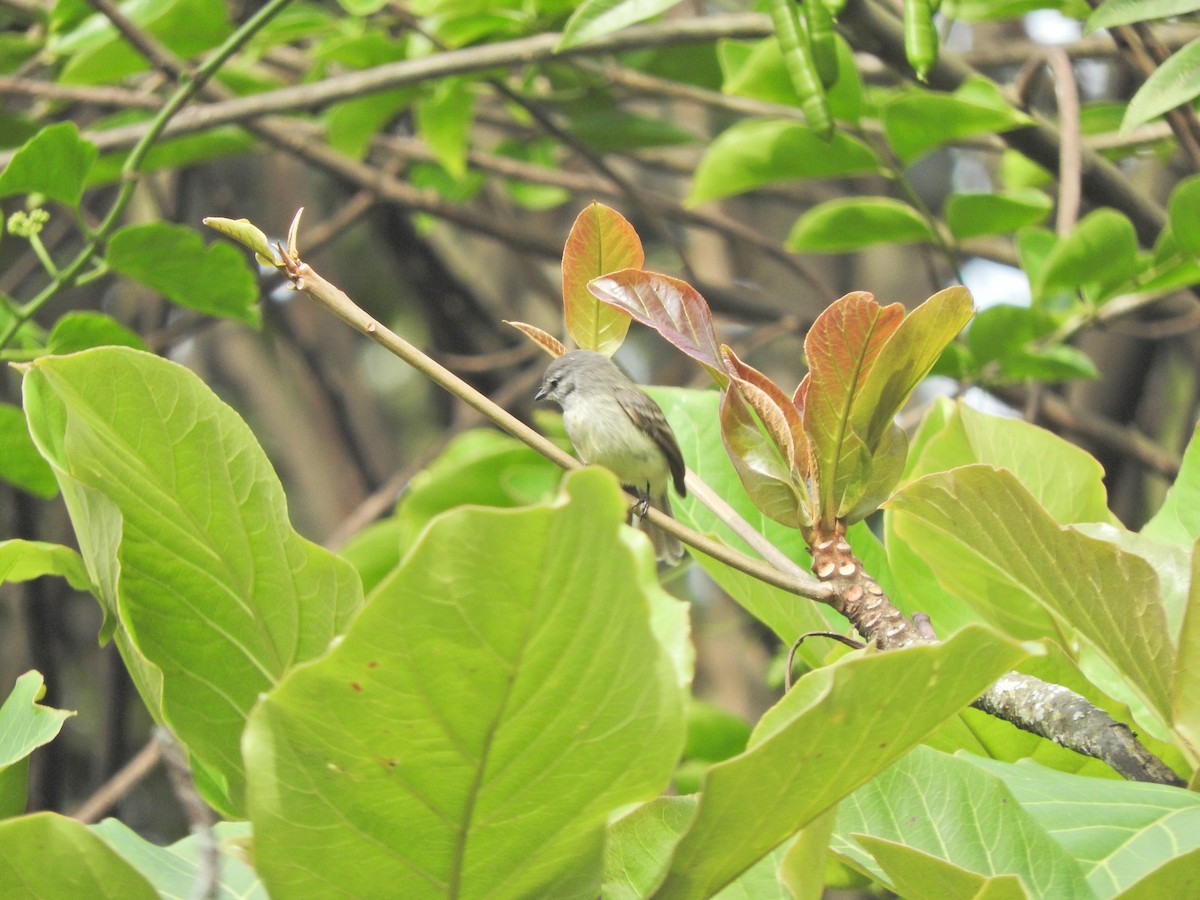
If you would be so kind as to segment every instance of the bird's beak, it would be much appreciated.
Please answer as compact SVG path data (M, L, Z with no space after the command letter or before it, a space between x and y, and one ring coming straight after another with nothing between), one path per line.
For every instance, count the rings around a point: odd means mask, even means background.
M538 389L534 396L534 401L540 401L544 400L549 391L545 385L541 385Z

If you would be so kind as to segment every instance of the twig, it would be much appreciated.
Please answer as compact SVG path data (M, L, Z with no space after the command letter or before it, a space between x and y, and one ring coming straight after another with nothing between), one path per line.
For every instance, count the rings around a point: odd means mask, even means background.
M866 646L864 643L836 632L826 631L814 631L800 635L793 644L787 657L784 676L784 693L790 691L792 684L792 672L795 656L803 642L810 637L826 637L842 643L854 649L861 649Z
M160 760L161 748L159 741L152 738L135 756L103 784L71 814L71 817L86 824L96 822L123 797L126 793L146 776Z

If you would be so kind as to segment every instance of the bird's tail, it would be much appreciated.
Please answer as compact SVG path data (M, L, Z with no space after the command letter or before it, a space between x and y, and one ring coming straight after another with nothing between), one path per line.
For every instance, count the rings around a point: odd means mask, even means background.
M684 556L684 546L678 538L655 525L647 518L638 518L638 527L645 532L650 539L654 548L657 560L673 566L679 564ZM664 491L661 495L652 497L650 502L652 506L669 516L673 516L668 494Z

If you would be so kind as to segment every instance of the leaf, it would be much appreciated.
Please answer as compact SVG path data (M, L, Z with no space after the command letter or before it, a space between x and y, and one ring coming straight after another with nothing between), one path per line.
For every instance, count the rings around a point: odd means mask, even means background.
M160 358L124 348L101 348L66 357L44 357L31 364L23 387L34 440L56 469L85 561L110 611L120 615L122 651L152 711L170 726L196 759L227 782L227 796L211 799L232 811L240 807L244 776L240 742L245 719L256 700L293 666L324 652L362 602L358 578L348 564L299 536L287 521L285 498L276 475L246 424L190 371Z
M926 476L907 485L889 500L895 534L923 555L941 583L1014 637L1033 638L1048 636L1035 625L1047 613L1058 624L1060 643L1069 647L1076 633L1108 660L1162 721L1169 721L1169 681L1173 654L1164 613L1158 599L1158 580L1152 567L1139 557L1058 524L1010 472L979 464Z
M1196 885L1195 852L1200 846L1200 798L1195 793L1163 785L1116 780L1102 780L1048 771L1038 766L1025 764L1012 765L977 757L964 757L971 765L997 777L1022 807L1082 868L1095 897L1111 897L1135 886L1175 859L1192 854L1191 885ZM1185 896L1170 892L1158 896Z
M57 80L65 84L93 84L116 83L129 75L147 70L151 66L145 57L122 37L106 16L97 13L71 32L51 42L48 49L65 62ZM222 0L134 0L122 5L122 13L178 56L186 58L218 46L232 32Z
M1142 529L1142 534L1170 541L1187 546L1200 539L1200 423L1194 430L1183 457L1179 472L1174 483L1168 490L1165 500L1156 514Z
M727 372L736 388L755 412L790 468L799 474L801 481L809 476L809 449L800 411L791 398L772 381L760 372L739 359L731 348L722 343L721 351Z
M1092 899L1074 857L1048 837L1030 809L1015 801L1004 777L986 774L965 758L953 757L920 746L840 804L833 851L848 854L874 876L884 875L878 866L857 847L880 851L889 867L903 874L923 872L929 879L924 890L931 896L978 896L969 887L964 893L951 890L954 885L970 886L971 878L955 868L989 878L1016 874L1033 897ZM998 770L1013 771L1028 768L1006 764L994 766ZM1068 776L1052 773L1047 783L1063 782ZM903 890L905 881L891 883L892 890ZM953 867L936 866L936 860L952 863ZM1096 779L1075 779L1101 785Z
M1200 38L1196 38L1174 53L1148 77L1131 99L1122 122L1120 132L1124 134L1179 106L1189 103L1200 94Z
M67 898L72 897L119 897L123 900L159 900L159 896L146 879L80 822L49 812L41 812L0 821L0 896L9 897Z
M276 266L280 264L276 258L276 254L264 232L245 218L235 220L219 217L207 217L202 220L203 224L242 244L255 252L256 260L263 265Z
M1006 102L997 85L988 79L978 76L967 80L953 95L916 89L904 92L883 106L882 115L885 134L896 154L905 162L911 162L931 150L957 140L979 134L1006 131L1029 124L1031 120Z
M1099 29L1183 15L1200 10L1200 4L1195 0L1106 0L1089 15L1085 25L1085 32L1091 32Z
M692 206L746 192L765 185L783 181L861 174L878 171L880 165L873 152L862 142L837 132L827 142L807 126L788 119L758 118L740 120L722 133L709 145L696 169L687 203Z
M35 749L48 743L57 736L64 722L77 713L44 706L36 702L45 694L43 678L37 671L28 671L18 678L11 692L0 707L0 820L23 813L26 805L26 790L28 782L27 759ZM0 554L3 547L13 542L4 542L0 547Z
M1181 250L1193 256L1200 255L1200 176L1193 176L1180 181L1174 188L1169 199L1169 214L1170 228Z
M164 847L151 843L117 819L109 818L89 827L90 831L99 837L147 878L164 898L183 898L191 896L201 874L199 836L191 835ZM266 892L253 870L235 848L237 842L251 839L250 824L243 822L218 822L213 829L219 855L219 900L267 900Z
M1182 739L1193 765L1200 761L1200 540L1191 548L1190 585L1185 613L1179 635L1172 685L1172 720L1175 732Z
M96 146L81 137L74 122L62 122L42 129L25 143L13 156L0 175L0 197L22 194L41 194L70 206L79 206L86 177L97 156Z
M727 381L707 302L690 284L679 279L639 269L628 268L588 282L587 288L597 299L628 314L638 321L656 330L665 340L706 367L722 385Z
M680 0L584 0L575 10L565 25L557 51L582 44L653 17L676 5Z
M100 346L125 346L141 350L147 349L139 336L110 316L100 312L84 310L68 312L57 320L47 340L46 352L57 355L63 355Z
M0 478L34 495L48 499L55 497L59 491L51 468L38 452L31 438L24 413L20 407L0 402L0 447L4 448L0 456Z
M261 321L261 315L255 305L258 299L257 279L237 250L223 243L216 243L206 247L194 229L162 222L127 226L117 231L110 240L107 261L111 269L136 280L162 294L173 302L208 314L232 318L257 327Z
M934 855L915 850L902 843L884 840L865 834L855 834L854 839L872 854L900 896L916 896L926 893L946 897L969 897L984 900L1026 900L1030 896L1023 887L1021 879L1014 874L985 876Z
M1137 237L1132 224L1126 216L1110 208L1101 208L1090 213L1078 222L1070 234L1056 243L1047 258L1034 286L1034 296L1041 298L1058 291L1071 291L1090 286L1108 286L1133 278L1137 273Z
M947 199L944 212L947 225L956 238L961 240L991 234L1005 234L1026 226L1042 224L1054 206L1051 198L1041 191L1031 188L994 193L980 194L954 193Z
M471 127L474 116L474 92L470 81L457 78L447 78L434 83L430 92L415 101L414 110L418 134L430 148L435 159L454 179L462 179L467 173L467 157Z
M998 304L986 308L977 315L967 334L967 344L976 363L981 366L994 361L999 365L999 372L988 372L988 377L998 380L1021 380L1032 378L1051 381L1069 378L1095 378L1099 374L1087 356L1075 348L1060 344L1043 342L1038 339L1051 335L1059 325L1058 318L1041 309L1028 307Z
M254 710L245 737L257 869L272 895L308 890L315 882L336 883L343 892L370 896L384 882L394 895L509 893L514 896L592 897L598 887L606 817L623 805L653 797L665 787L684 741L684 695L691 671L685 606L664 593L657 582L649 542L624 525L627 501L612 474L592 467L566 476L564 495L551 504L512 510L462 508L434 520L398 570L380 585L339 644L318 662L295 670Z
M694 796L662 796L642 805L619 819L610 827L605 847L603 888L601 895L608 900L637 900L646 896L660 877L671 850L694 816L699 800Z
M644 255L640 239L632 225L615 210L595 202L584 209L576 219L565 243L562 261L562 283L565 321L568 333L580 348L592 350L611 356L622 345L630 323L629 315L602 303L587 289L590 281L618 270L642 268Z
M915 243L932 241L933 234L925 220L911 206L887 197L842 198L818 204L803 214L793 227L785 243L788 249L796 252L829 253L851 252L880 243Z
M524 334L544 350L552 357L557 357L566 352L566 347L562 342L552 335L535 326L525 323L502 320L504 324L509 325Z
M938 645L912 647L881 653L855 653L804 676L759 722L747 753L710 768L695 818L673 853L668 875L652 896L656 899L710 896L796 831L901 756L984 690L993 680L1025 655L1025 651L986 628L970 627ZM922 698L919 704L909 702L914 695Z
M803 413L804 430L811 444L816 482L820 493L819 509L823 520L832 522L848 483L869 467L870 451L851 431L851 410L881 350L898 328L904 315L904 307L898 303L883 307L867 292L854 292L841 298L820 314L805 339L805 349L811 371L805 380L807 395Z
M63 576L73 588L80 591L91 591L91 585L79 554L71 548L53 543L13 539L0 542L0 582L20 582L50 575Z
M412 105L417 92L412 86L383 91L379 91L333 104L325 114L326 132L330 146L358 160L365 158L372 138ZM439 159L451 171L460 175L465 172L466 133L462 131L463 121L454 117L455 110L444 116L434 103L426 101L425 105L417 104L416 108L422 112L424 129L421 136L433 147L435 141L446 140L443 149L445 160ZM469 103L466 107L465 125L469 126L471 120ZM404 58L399 52L396 58Z

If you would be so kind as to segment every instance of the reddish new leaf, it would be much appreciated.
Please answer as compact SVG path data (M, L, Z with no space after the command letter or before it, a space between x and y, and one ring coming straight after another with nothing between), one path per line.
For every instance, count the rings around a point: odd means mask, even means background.
M720 345L727 371L738 391L758 416L772 439L787 461L790 469L802 479L808 475L808 444L804 432L799 411L789 397L767 376L740 360L728 345Z
M873 451L884 431L901 409L915 387L925 378L947 346L969 321L973 313L973 301L966 287L955 286L935 294L910 313L881 350L866 374L853 401L851 425Z
M610 356L622 345L630 323L629 315L601 303L588 291L588 281L621 269L640 269L644 261L644 253L639 237L631 224L617 212L599 203L592 203L579 214L567 238L562 259L562 280L565 320L568 333L579 347L600 352Z
M635 319L656 330L667 341L708 368L722 386L728 382L707 303L695 288L680 279L638 269L626 269L592 280L588 285L589 291L601 301L630 315Z
M751 408L736 388L731 386L721 394L720 417L722 437L727 453L748 495L759 510L771 519L793 528L806 527L812 523L811 507L805 482L797 479L774 441L763 432Z
M566 352L566 346L554 336L537 327L526 323L503 320L506 324L522 332L550 355L556 358Z
M903 305L896 303L882 308L868 292L854 292L838 300L817 318L805 341L810 371L806 379L804 425L812 450L820 500L820 517L828 525L832 525L848 485L866 483L873 449L859 436L852 435L850 419L855 400L882 349L899 326L904 314Z

